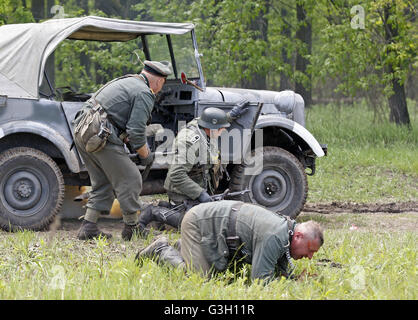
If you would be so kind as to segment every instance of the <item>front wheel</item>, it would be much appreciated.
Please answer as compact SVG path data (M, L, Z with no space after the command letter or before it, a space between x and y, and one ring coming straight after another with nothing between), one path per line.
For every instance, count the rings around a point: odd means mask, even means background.
M39 230L46 229L60 210L63 202L65 189L63 176L58 166L49 156L42 152L31 148L20 147L8 150L0 154L0 227L5 230L9 230L13 231L22 229Z
M263 147L252 152L253 164L241 164L234 167L231 177L230 188L231 191L240 191L248 189L249 192L241 196L239 200L258 204L272 211L286 215L292 218L296 218L303 208L306 201L308 189L307 177L303 167L299 160L293 155L284 149L277 147Z

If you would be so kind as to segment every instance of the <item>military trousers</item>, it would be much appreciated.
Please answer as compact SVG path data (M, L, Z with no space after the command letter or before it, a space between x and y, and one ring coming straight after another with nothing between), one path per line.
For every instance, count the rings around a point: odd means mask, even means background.
M103 149L94 153L90 153L86 151L84 145L75 139L75 143L88 171L90 177L92 189L86 206L87 208L85 216L86 220L96 223L101 211L110 211L116 196L119 202L121 210L123 215L123 219L126 224L133 225L138 222L138 215L137 213L141 206L141 202L139 197L142 190L142 178L139 170L135 164L131 161L123 146L107 142Z
M211 266L205 257L202 249L200 245L201 241L201 234L196 222L197 220L197 211L196 213L192 207L185 215L182 222L181 227L181 254L188 268L190 268L205 275L209 275L212 270Z

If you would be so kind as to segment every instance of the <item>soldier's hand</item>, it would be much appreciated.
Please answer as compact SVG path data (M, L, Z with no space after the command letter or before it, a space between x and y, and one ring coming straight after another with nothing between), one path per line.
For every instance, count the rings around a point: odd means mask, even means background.
M248 111L248 105L250 102L246 99L243 100L236 104L229 113L229 114L232 119L236 119L243 115L244 113Z
M201 191L203 192L199 195L198 200L200 203L211 202L212 200L212 199L206 191Z
M154 161L155 157L155 153L153 152L149 152L147 157L143 158L138 155L138 159L139 165L146 166L151 165Z

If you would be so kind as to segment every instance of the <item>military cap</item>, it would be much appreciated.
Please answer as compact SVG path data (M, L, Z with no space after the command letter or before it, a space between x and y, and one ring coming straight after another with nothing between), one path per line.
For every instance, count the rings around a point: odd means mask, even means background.
M167 76L172 74L172 70L171 63L167 61L160 61L162 62L145 60L144 63L144 70L152 74L162 77L167 77Z

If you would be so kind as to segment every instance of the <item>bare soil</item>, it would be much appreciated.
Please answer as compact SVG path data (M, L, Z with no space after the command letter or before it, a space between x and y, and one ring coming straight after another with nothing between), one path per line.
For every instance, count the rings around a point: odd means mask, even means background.
M390 203L362 203L342 202L320 203L306 203L303 212L313 212L326 214L339 213L343 212L348 213L393 213L414 212L418 212L418 202L412 201L407 202L402 202L398 203L394 202Z

